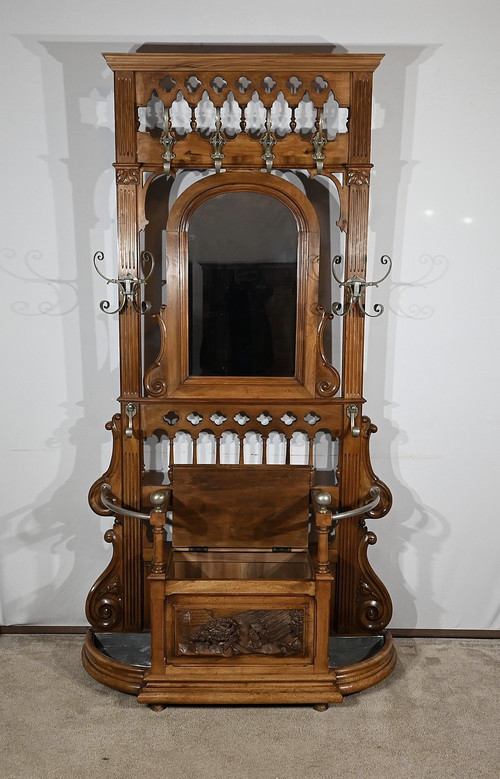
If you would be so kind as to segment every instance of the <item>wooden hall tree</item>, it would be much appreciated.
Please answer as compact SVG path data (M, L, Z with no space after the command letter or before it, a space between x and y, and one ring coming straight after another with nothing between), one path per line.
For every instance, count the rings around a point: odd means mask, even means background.
M377 540L364 521L386 515L392 503L389 489L373 474L368 441L376 428L363 413L364 316L383 312L365 302L370 151L372 75L382 56L278 51L225 53L147 52L104 55L115 74L116 162L118 233L117 313L120 321L120 410L107 425L114 439L110 466L89 492L94 512L116 517L105 537L113 549L111 562L92 588L86 601L90 628L83 651L84 666L94 678L158 709L171 703L310 703L322 708L385 678L395 666L395 651L387 627L392 609L389 595L367 560L367 548ZM98 252L93 260L100 274L102 255ZM344 300L331 303L340 286ZM392 263L383 256L384 278Z

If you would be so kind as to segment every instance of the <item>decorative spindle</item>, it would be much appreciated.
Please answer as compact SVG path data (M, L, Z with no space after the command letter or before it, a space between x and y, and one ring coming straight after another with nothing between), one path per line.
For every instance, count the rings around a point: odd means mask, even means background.
M342 303L332 303L332 311L338 316L345 317L356 304L364 315L374 317L380 316L384 310L384 305L376 303L373 307L374 313L367 313L365 306L365 294L366 288L371 286L378 287L388 276L392 268L392 259L387 255L383 255L380 260L381 264L389 266L385 275L375 282L368 282L364 279L358 276L353 276L344 282L336 276L335 266L341 264L342 260L342 256L338 255L332 259L332 273L336 281L339 285L347 290L347 303L343 309Z
M138 314L145 314L149 312L151 308L151 303L147 301L143 301L139 304L138 299L141 286L145 285L152 274L154 269L154 259L151 253L146 251L142 252L140 263L144 273L144 263L150 264L150 269L146 276L142 279L129 273L117 279L109 278L102 273L97 266L97 261L104 261L104 254L101 250L94 254L93 262L96 270L100 276L106 280L107 284L116 284L118 287L118 307L113 311L109 311L110 305L109 301L104 300L100 302L100 307L103 312L109 314L113 314L120 313L129 301Z

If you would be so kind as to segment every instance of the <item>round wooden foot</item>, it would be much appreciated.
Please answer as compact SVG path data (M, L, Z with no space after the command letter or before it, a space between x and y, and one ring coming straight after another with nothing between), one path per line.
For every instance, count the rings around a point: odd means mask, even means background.
M149 704L149 707L152 711L157 712L163 711L166 707L166 704Z
M323 712L327 710L329 708L329 704L327 703L325 704L317 704L313 706L314 710L319 712Z

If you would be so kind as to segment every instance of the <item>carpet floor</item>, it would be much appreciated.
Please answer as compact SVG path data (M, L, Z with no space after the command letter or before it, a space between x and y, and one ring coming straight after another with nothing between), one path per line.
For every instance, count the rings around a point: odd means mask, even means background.
M310 706L208 707L172 706L157 714L137 703L135 698L103 687L87 675L79 662L83 635L6 635L0 636L0 664L3 679L0 703L0 779L101 779L132 779L150 776L159 779L357 779L459 779L500 778L500 641L491 640L439 639L396 639L399 662L392 676L374 688L345 698L344 703L319 714Z

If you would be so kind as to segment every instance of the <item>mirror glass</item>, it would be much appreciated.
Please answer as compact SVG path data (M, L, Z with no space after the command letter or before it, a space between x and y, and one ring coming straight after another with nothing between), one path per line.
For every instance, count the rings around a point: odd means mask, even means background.
M244 191L220 194L207 200L198 207L190 219L188 235L189 279L189 368L191 376L262 376L291 377L295 372L297 289L297 258L298 236L296 221L291 211L278 199L261 193Z

